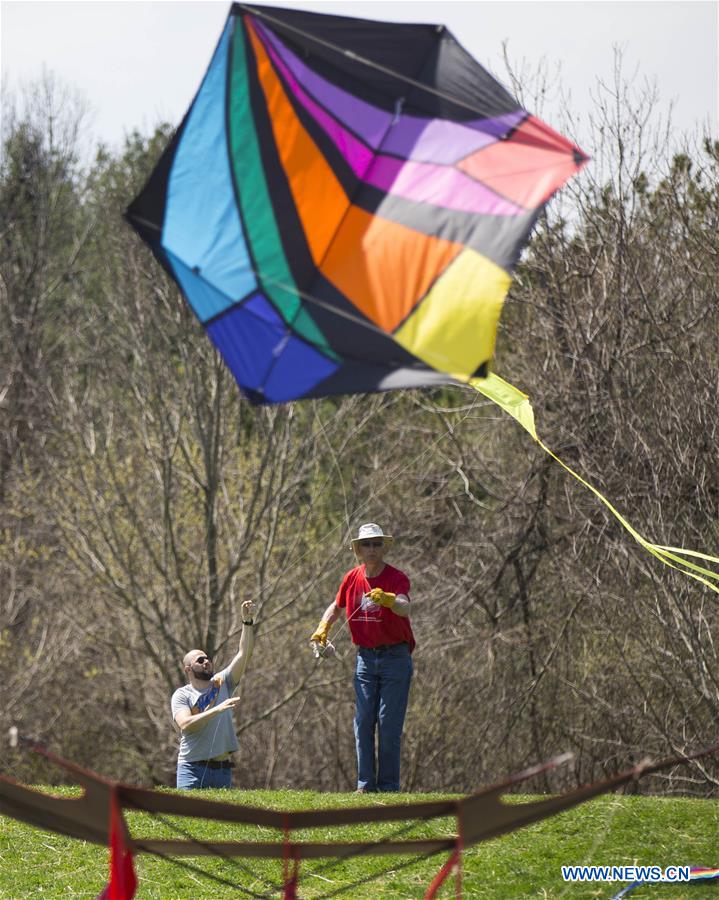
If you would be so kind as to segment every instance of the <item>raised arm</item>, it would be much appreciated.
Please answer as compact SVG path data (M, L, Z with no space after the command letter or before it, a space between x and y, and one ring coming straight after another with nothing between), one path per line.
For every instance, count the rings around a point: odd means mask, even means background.
M238 652L228 667L235 687L246 670L252 653L254 642L254 603L251 601L243 601L241 610L243 626L239 644Z

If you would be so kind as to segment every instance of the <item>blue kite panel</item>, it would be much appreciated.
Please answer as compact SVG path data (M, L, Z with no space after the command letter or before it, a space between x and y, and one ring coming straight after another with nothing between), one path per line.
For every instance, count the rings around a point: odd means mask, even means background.
M229 18L209 68L186 121L175 154L168 180L166 209L162 237L162 247L184 261L190 270L197 269L205 281L209 282L228 298L225 307L251 293L257 285L236 203L229 162L225 123L226 77L232 18Z
M262 294L255 294L249 301L228 312L207 326L207 331L241 387L261 394L270 402L282 402L302 397L310 389L337 370L338 366L292 333Z
M291 336L270 373L264 388L264 395L273 403L283 402L303 396L318 383L337 371L338 365L318 353L301 339Z
M193 272L171 253L166 252L166 257L184 294L198 318L203 323L223 312L235 301L216 289L202 277Z

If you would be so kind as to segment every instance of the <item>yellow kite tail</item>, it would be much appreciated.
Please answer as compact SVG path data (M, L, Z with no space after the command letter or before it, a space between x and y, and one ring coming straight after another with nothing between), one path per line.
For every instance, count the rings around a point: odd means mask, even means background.
M536 431L533 408L528 396L492 372L486 379L470 379L467 383L518 421L546 453L554 459L568 472L596 496L640 545L664 564L697 580L719 595L719 573L718 573L681 557L688 556L719 565L719 558L695 551L672 547L666 547L650 542L641 535L597 489L566 464L550 449L539 438ZM467 381L459 376L459 381Z

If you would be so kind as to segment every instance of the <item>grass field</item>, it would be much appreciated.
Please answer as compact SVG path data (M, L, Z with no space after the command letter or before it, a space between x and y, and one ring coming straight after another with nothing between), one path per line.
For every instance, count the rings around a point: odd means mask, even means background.
M610 898L621 889L621 884L564 884L560 867L564 864L719 866L719 801L610 795L595 799L573 810L464 852L463 893L466 898ZM94 898L106 882L108 854L106 849L27 827L11 819L0 817L0 897L20 900L27 897ZM139 882L137 898L224 898L248 896L280 896L282 862L247 860L230 861L204 857L182 859L192 871L170 861L141 855L135 859ZM301 863L299 897L342 896L352 898L419 898L446 857L438 856L408 865L405 857L363 857L340 863L328 859ZM154 820L143 814L126 816L133 835L179 838L178 825L203 840L281 840L281 835L270 829L174 819ZM355 805L366 799L350 795L287 791L205 791L201 795L256 806L298 809ZM637 888L628 895L633 900L652 897L658 900L719 900L719 882L678 885L650 885ZM316 829L293 833L297 840L337 839L372 841L398 834L403 822L329 830ZM453 835L454 821L446 819L416 826L401 837ZM442 887L441 898L455 897L453 878ZM391 799L437 799L439 795L413 795ZM231 883L222 885L198 870ZM57 793L72 795L74 790L58 789Z

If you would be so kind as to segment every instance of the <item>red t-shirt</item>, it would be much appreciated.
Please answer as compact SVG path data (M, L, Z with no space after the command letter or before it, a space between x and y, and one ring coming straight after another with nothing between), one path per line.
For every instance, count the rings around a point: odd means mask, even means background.
M373 588L378 587L387 592L403 594L409 598L410 582L408 577L398 569L386 564L378 576L371 578L367 578L364 563L348 572L344 577L339 588L335 602L339 608L345 608L353 643L366 648L405 642L410 644L410 652L414 649L415 641L409 619L398 615L390 609L377 605L364 596Z

